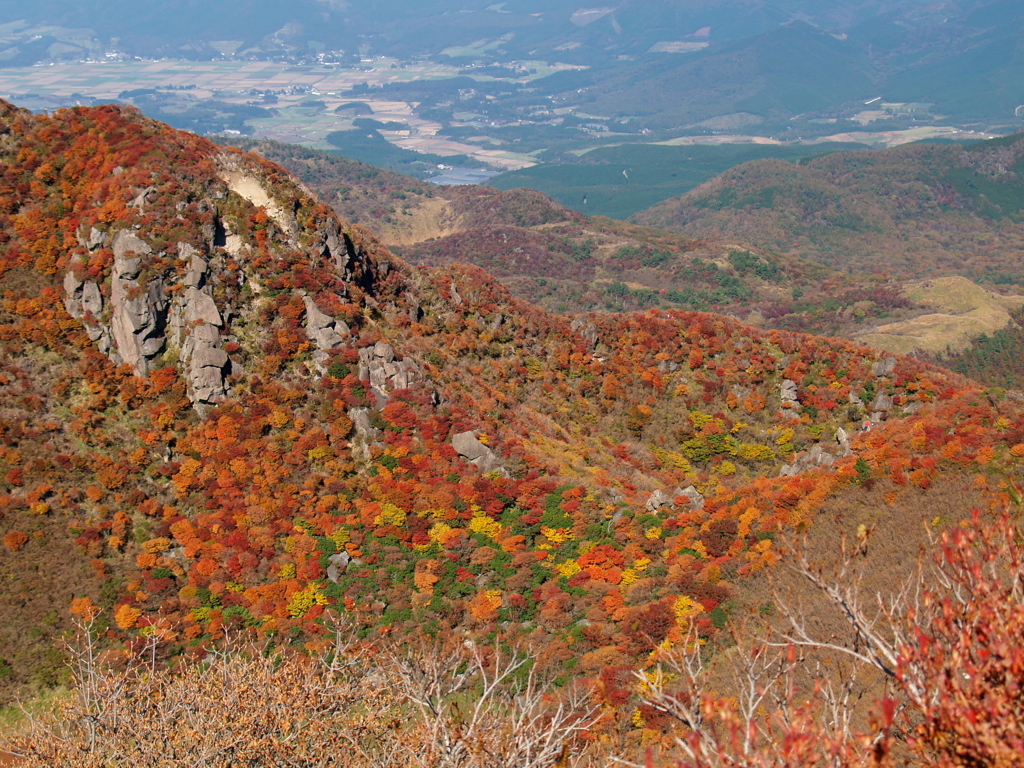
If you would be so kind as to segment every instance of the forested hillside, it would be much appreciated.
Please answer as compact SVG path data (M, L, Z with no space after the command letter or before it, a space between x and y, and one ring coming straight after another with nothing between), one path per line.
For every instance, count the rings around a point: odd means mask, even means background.
M731 236L782 253L797 254L839 270L856 273L875 271L903 277L924 277L953 273L999 285L1023 285L1024 279L1017 256L1021 246L1019 222L1024 208L1024 136L1017 134L964 147L957 145L912 145L868 152L838 153L794 163L777 160L763 160L740 165L679 198L669 200L633 217L636 222L670 228L694 237Z
M61 636L74 598L80 615L98 608L108 647L132 650L150 641L154 666L207 655L233 630L325 654L333 641L329 614L343 614L366 637L468 637L536 648L535 665L558 676L618 681L691 633L710 639L749 601L744 590L779 560L779 540L850 509L850 520L869 489L884 501L876 514L918 524L936 514L929 488L939 486L954 518L963 502L999 504L1007 490L983 471L1017 472L1024 449L1024 410L1019 398L911 358L889 356L853 342L752 327L720 315L665 308L621 314L555 315L519 299L477 266L414 267L394 256L362 228L341 220L278 165L147 120L129 107L78 108L37 116L4 103L0 115L0 286L0 531L3 535L0 653L4 697L62 680ZM609 708L634 741L658 726L622 709L631 699L608 690Z

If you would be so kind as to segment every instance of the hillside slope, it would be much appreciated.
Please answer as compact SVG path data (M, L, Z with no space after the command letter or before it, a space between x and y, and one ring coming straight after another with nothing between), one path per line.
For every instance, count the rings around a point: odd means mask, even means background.
M186 653L201 657L232 628L248 628L275 641L323 651L330 641L326 610L345 613L368 632L470 633L533 645L541 666L583 676L640 662L658 643L675 641L692 626L708 636L722 625L746 579L776 563L776 539L878 484L889 504L914 518L926 489L937 483L966 499L981 467L1016 469L1024 438L1021 402L914 359L889 357L855 343L752 328L722 316L676 310L566 317L526 304L476 267L413 268L392 255L361 228L342 221L283 170L254 155L228 150L115 107L80 108L39 116L0 104L0 287L0 528L3 538L0 638L3 696L60 678L59 638L70 598L88 596L103 608L111 643L158 637L160 661Z
M426 267L460 262L481 266L510 288L513 294L555 312L626 311L656 307L713 310L770 327L852 337L873 322L899 322L926 311L901 295L896 287L879 285L873 275L852 277L799 258L750 248L743 240L715 238L697 241L664 230L575 213L529 189L499 191L484 187L438 187L329 153L269 141L245 141L238 144L282 165L322 196L342 217L363 224L408 262Z
M1024 134L963 146L916 145L852 153L840 152L795 164L777 160L763 160L741 165L681 197L666 201L631 218L636 222L670 228L693 237L732 236L781 253L797 254L837 269L855 272L876 271L915 278L957 273L973 279L1002 284L1024 285L1024 275L1015 254L1022 246L1019 223L1024 212Z

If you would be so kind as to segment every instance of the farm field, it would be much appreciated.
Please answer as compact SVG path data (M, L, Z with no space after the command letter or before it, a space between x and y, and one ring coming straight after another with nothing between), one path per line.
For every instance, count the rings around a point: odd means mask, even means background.
M253 91L276 91L273 117L252 117L245 122L254 129L253 135L320 149L332 149L326 138L332 132L353 128L352 117L335 114L337 108L352 101L351 90L355 86L379 87L386 84L456 77L458 69L450 65L426 63L405 66L392 59L381 59L362 69L285 65L273 62L248 62L230 61L202 63L173 60L126 62L103 62L0 70L0 97L16 100L34 109L49 109L77 104L118 99L121 93L149 89L166 89L180 100L198 104L210 100L244 105L254 97ZM368 97L359 99L372 113L372 117L383 122L400 122L409 127L406 131L388 131L382 134L399 148L443 156L466 155L481 163L507 170L518 170L536 164L529 155L455 141L437 135L441 124L414 116L415 103ZM565 68L530 61L530 78L542 77ZM481 75L482 81L495 79Z

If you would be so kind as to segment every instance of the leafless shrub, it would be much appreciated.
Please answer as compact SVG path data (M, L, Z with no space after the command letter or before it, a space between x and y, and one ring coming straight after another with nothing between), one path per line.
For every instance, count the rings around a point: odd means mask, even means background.
M557 696L540 683L523 656L506 654L496 648L420 646L413 652L383 652L350 642L343 624L337 628L335 645L319 659L250 645L229 646L203 660L182 662L175 671L157 670L149 645L118 668L104 662L91 627L95 614L81 623L79 638L70 648L77 695L62 702L55 712L30 716L23 734L0 746L21 757L24 768L86 768L192 766L199 768L236 768L240 766L344 766L375 768L508 766L514 768L583 765L576 740L595 719L586 691L574 689Z

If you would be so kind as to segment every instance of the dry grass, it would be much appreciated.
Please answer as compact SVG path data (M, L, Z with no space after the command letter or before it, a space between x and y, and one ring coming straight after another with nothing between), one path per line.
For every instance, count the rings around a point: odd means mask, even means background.
M954 276L907 283L902 292L912 301L922 306L942 310L904 321L876 327L873 331L857 334L856 340L900 354L909 354L919 350L936 354L965 349L974 338L1003 329L1011 322L1010 311L1024 305L1024 297L1000 295L986 290L966 278Z

